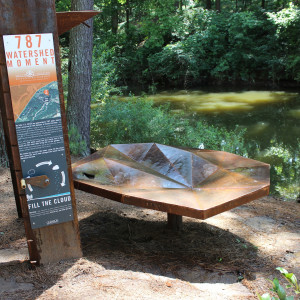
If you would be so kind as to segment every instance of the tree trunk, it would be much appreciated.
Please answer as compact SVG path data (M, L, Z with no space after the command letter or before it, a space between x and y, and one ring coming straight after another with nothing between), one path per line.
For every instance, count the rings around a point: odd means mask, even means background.
M91 92L92 63L93 41L93 20L89 19L86 23L88 26L82 24L72 29L70 35L69 73L68 91L67 110L67 119L69 128L73 126L77 129L82 139L86 144L86 149L81 153L86 155L90 154L90 114ZM71 10L93 10L93 0L72 0L71 5Z
M111 24L112 32L113 34L117 34L118 28L118 0L111 0Z
M0 113L0 167L8 167L8 158L6 150L5 139L3 128L2 119Z
M180 1L175 1L175 8L180 10L181 12L183 8L183 0L178 0Z
M265 6L265 0L262 0L261 5L261 6L264 10Z
M217 12L221 12L221 0L216 0L215 4L216 10Z
M125 9L126 13L126 32L128 36L129 33L130 17L130 1L128 0L126 0L126 5L125 3L126 7Z
M299 6L300 2L299 0L294 0L293 3L295 6Z
M206 0L206 9L211 9L212 7L212 1L210 0Z

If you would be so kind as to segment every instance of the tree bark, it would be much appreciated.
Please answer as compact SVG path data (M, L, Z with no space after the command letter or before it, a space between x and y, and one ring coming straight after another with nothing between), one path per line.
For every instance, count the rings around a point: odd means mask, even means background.
M76 127L79 133L86 144L86 148L83 154L86 155L90 154L90 114L91 92L92 66L93 38L93 20L91 19L85 22L88 26L82 24L72 29L70 35L69 73L67 109L67 119L69 128L72 126ZM71 10L93 10L94 0L72 0L71 5Z
M261 6L264 10L265 6L265 0L262 0L261 5Z
M216 0L215 4L216 10L217 12L221 12L221 0Z
M210 0L206 0L206 9L211 9L212 7L212 1Z
M111 24L112 32L113 34L117 34L118 28L118 19L119 15L118 10L118 0L112 0L111 3Z
M129 33L130 17L130 1L128 0L126 0L126 7L125 5L126 9L125 7L126 15L126 32L128 36Z
M294 0L293 3L294 5L299 6L300 2L299 0Z

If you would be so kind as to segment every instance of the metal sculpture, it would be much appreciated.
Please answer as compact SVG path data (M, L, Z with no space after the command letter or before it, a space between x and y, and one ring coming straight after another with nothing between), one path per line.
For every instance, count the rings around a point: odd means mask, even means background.
M125 144L111 145L72 165L74 184L75 188L120 202L166 212L172 215L187 216L201 219L205 219L268 194L270 185L269 170L269 165L264 163L222 151L190 149L183 149L152 143L144 144Z

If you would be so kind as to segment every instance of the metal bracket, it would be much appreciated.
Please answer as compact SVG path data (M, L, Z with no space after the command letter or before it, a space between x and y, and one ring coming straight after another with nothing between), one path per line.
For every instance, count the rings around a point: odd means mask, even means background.
M41 175L41 176L32 177L28 178L25 178L21 179L21 188L24 189L25 189L28 184L41 188L46 188L50 183L50 182L49 178L45 175Z

